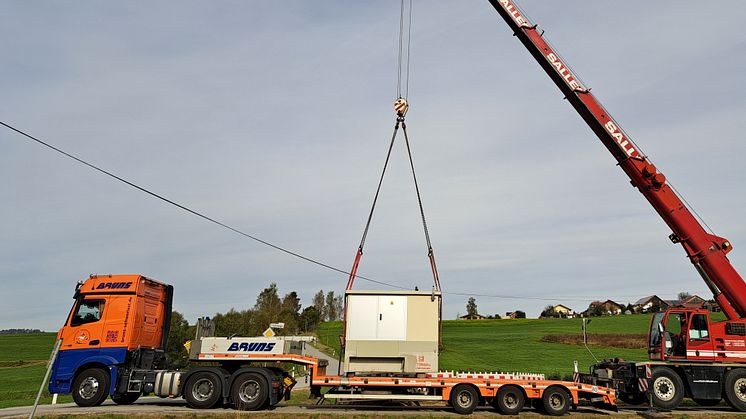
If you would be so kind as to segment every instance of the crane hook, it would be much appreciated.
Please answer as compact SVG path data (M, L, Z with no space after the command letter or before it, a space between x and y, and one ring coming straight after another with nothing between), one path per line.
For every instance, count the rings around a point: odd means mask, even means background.
M405 98L399 97L394 103L394 109L398 117L403 118L406 114L409 108L409 105Z

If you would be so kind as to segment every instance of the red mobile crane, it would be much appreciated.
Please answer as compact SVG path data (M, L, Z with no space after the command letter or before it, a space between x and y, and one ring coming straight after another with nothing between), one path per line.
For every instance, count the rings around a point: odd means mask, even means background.
M544 39L542 30L528 19L513 0L489 0L517 37L562 92L566 98L618 162L619 167L629 176L632 185L639 190L671 229L670 241L682 245L688 257L711 291L728 319L712 323L708 310L673 308L653 316L648 335L648 351L651 362L641 363L607 360L591 367L591 374L582 376L583 381L602 384L618 389L621 397L629 401L645 401L646 378L651 378L653 400L659 407L670 408L677 406L685 395L704 405L717 404L724 397L734 408L746 411L746 284L726 256L732 249L731 243L724 238L708 233L666 181L666 177L657 170L590 91L569 68L559 55Z

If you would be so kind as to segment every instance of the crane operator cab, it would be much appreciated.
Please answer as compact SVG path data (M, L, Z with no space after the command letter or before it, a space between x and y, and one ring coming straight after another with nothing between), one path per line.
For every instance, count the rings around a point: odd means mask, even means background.
M664 360L669 359L704 359L713 357L713 346L709 331L709 312L705 310L672 309L662 313L657 313L652 317L649 335L649 349L650 359Z

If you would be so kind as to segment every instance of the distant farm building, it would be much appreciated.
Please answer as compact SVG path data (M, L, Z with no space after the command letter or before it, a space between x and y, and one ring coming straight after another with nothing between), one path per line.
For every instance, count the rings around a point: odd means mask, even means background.
M463 316L460 316L459 319L466 320L478 320L485 319L486 317L477 313L472 313L474 314L467 314Z
M564 305L560 304L554 306L548 307L541 313L540 317L545 318L572 318L575 314L572 309Z
M516 319L521 318L526 318L526 314L525 312L520 310L515 310L517 311L510 312L506 312L506 318Z
M624 306L610 299L605 301L595 301L590 304L588 309L581 313L584 317L592 316L615 315L619 315L623 313L625 309Z
M636 301L633 305L635 312L640 313L648 313L664 311L669 307L669 303L660 298L656 295L652 295L650 296L644 297Z

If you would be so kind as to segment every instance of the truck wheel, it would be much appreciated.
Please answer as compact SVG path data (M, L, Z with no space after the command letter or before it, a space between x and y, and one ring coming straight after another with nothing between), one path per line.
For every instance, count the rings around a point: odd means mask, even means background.
M88 368L77 374L72 387L72 396L74 401L78 406L85 407L96 406L101 405L108 395L110 378L108 372L100 368Z
M202 371L194 374L188 379L183 392L185 400L190 407L200 409L208 409L213 407L219 402L222 395L222 380L215 374L210 372Z
M501 413L507 415L518 415L524 407L525 399L523 392L520 388L512 385L508 385L500 388L496 396L492 401L492 405Z
M551 416L562 416L569 410L571 403L571 398L568 392L563 388L557 386L553 386L545 390L542 397L542 411Z
M727 373L725 377L725 399L732 407L740 411L746 411L746 369L734 369Z
M684 385L682 380L678 374L669 368L664 367L654 368L652 374L652 386L653 404L657 407L670 410L674 409L679 406L684 396Z
M254 373L245 373L237 377L232 384L232 398L235 408L239 410L256 410L264 406L268 400L269 392L269 387L266 381L261 375Z
M479 400L479 395L474 387L466 384L461 384L454 387L451 392L450 399L450 404L458 414L470 414L476 410Z
M115 394L111 396L112 401L119 405L129 405L133 403L140 397L141 393L126 393L124 394Z

